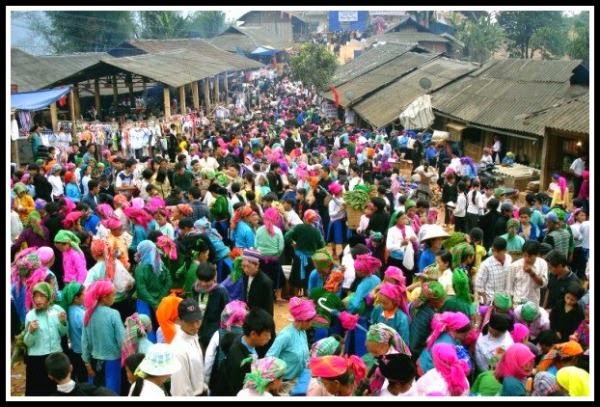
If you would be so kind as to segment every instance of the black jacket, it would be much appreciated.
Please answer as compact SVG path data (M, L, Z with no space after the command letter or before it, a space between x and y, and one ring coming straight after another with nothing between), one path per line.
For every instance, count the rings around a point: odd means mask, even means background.
M273 301L273 288L271 279L262 271L259 270L258 274L254 277L248 293L248 276L244 274L243 279L243 299L247 304L250 309L257 307L261 308L268 312L270 315L274 315Z
M226 289L219 284L214 290L210 292L208 298L202 321L202 324L198 334L201 345L205 349L208 345L213 335L219 328L221 314L225 306L230 300ZM194 300L198 303L200 293L194 292Z
M101 396L114 397L119 395L115 393L111 390L105 387L101 386L97 386L93 384L87 383L76 383L75 387L71 392L67 393L57 391L50 395L53 396L70 396L74 397L79 396Z

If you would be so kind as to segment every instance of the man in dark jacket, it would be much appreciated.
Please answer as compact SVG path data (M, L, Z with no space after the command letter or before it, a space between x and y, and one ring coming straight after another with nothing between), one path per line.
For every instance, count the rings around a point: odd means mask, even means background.
M111 390L102 386L98 386L88 383L78 383L71 379L73 367L67 355L61 352L49 354L45 361L45 365L47 373L51 380L57 384L57 389L49 396L119 396Z
M201 218L209 218L209 211L208 207L205 203L201 201L201 192L199 186L192 186L188 192L189 205L193 208L193 212L191 216L194 221L195 221Z

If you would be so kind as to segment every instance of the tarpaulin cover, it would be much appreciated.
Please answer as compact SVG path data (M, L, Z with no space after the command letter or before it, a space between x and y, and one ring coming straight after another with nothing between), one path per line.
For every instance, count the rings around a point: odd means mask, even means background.
M423 95L414 101L400 114L399 118L402 125L405 129L425 129L432 125L435 117L432 110L431 97L430 95Z
M253 52L252 50L251 55L265 56L270 56L276 54L278 51L274 49L271 49L263 47L257 47Z
M44 109L61 98L69 93L72 87L73 86L65 86L67 87L30 92L11 94L11 109L18 110L27 110L32 111Z

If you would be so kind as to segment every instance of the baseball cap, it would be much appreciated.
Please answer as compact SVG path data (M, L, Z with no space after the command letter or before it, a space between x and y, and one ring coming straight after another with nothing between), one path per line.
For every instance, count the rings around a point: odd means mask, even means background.
M178 308L178 315L180 319L186 322L191 322L195 321L202 320L203 315L201 311L197 302L190 298L186 298L179 303Z

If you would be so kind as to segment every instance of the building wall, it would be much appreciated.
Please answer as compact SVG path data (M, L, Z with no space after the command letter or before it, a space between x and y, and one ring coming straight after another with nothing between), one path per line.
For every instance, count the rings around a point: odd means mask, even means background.
M449 52L450 51L449 47L446 43L434 42L423 41L419 41L418 43L419 45L437 53Z
M286 40L293 41L294 39L292 20L286 12L274 11L265 11L261 12L250 13L243 21L245 26L258 26L275 33L282 38Z

